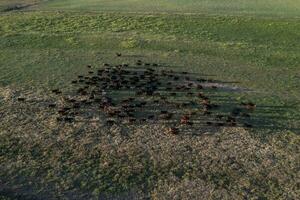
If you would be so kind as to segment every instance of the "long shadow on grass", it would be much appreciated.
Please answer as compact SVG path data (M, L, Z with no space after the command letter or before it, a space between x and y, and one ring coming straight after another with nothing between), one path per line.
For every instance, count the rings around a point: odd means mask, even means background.
M256 104L252 102L237 102L235 95L247 91L246 89L229 86L230 83L237 83L212 79L212 75L207 75L170 70L163 65L155 63L145 63L141 61L137 61L132 67L127 64L114 65L106 64L102 67L96 68L87 65L87 74L77 76L79 77L71 82L73 90L62 93L59 88L53 89L52 92L57 95L57 99L48 105L57 115L57 121L60 123L75 123L80 121L95 122L99 121L106 126L126 124L162 124L168 127L167 132L174 134L182 132L189 132L196 134L206 132L212 129L218 129L222 127L234 127L283 129L287 128L285 121L289 119L283 116L286 111L286 107L270 107Z

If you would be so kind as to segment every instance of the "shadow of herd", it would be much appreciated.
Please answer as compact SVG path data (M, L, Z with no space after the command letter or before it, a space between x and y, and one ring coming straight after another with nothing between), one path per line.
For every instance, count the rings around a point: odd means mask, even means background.
M183 71L174 71L165 66L155 63L145 63L138 59L133 66L126 64L113 65L106 63L102 67L97 69L88 64L86 75L80 75L71 82L73 90L69 95L64 93L58 88L51 91L62 100L61 102L55 101L47 105L51 109L56 109L57 115L57 121L60 123L75 123L79 121L94 121L100 120L109 126L116 124L133 124L159 123L168 125L166 132L172 134L178 134L182 128L224 127L229 126L233 127L240 126L250 128L254 126L249 121L251 114L256 108L256 104L249 102L236 103L236 105L229 101L223 101L228 95L221 97L215 94L226 92L216 80L200 77L194 74ZM17 101L25 101L25 98L20 97Z

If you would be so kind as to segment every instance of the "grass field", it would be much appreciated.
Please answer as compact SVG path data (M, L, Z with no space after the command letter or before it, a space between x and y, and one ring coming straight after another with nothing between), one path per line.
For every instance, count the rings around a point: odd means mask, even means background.
M137 1L67 0L37 1L26 0L22 1L0 1L0 109L0 199L51 199L55 198L78 199L118 198L163 199L240 199L244 198L263 199L296 199L299 195L299 175L300 81L300 30L299 14L300 4L296 0L228 1L179 1ZM44 102L51 102L56 98L49 90L59 87L67 91L72 87L70 83L78 74L87 73L86 65L101 67L103 63L134 63L138 58L146 62L155 62L167 65L176 71L185 70L192 73L209 74L215 79L231 82L231 86L240 88L246 91L225 95L237 101L250 100L257 103L257 116L266 119L267 125L249 129L242 127L227 127L214 129L197 136L183 134L174 136L164 134L165 125L155 124L107 127L101 123L97 124L83 123L60 124L55 121L56 114L44 106ZM23 9L4 11L15 5L34 5ZM22 95L29 99L27 103L21 105L16 99ZM122 52L122 57L116 57L115 52Z
M165 0L156 0L152 1L142 0L118 0L114 1L98 0L66 0L64 1L54 0L46 3L46 9L80 10L99 11L116 11L145 12L160 12L199 13L219 14L234 15L238 14L269 15L298 15L300 5L299 1L293 0L266 0L262 1L256 0L251 1L243 0L172 0L171 1Z
M2 0L0 3L0 8L3 7L16 4L30 4L30 5L38 3L38 10L58 10L65 11L63 10L74 11L97 11L95 12L104 11L122 12L161 13L186 13L218 15L245 15L260 16L295 17L295 16L299 17L300 9L300 3L296 0L262 0L264 1L254 0L250 1L244 0L170 0L172 1L164 0L156 0L152 1L140 0L117 0L113 1L101 0L44 0L46 1L38 0Z

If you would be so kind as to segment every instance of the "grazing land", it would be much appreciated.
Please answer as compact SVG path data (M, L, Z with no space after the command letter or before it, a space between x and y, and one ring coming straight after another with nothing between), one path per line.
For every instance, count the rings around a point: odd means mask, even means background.
M300 92L300 3L294 0L236 1L202 1L190 0L158 1L51 0L47 1L29 0L0 1L0 199L206 199L241 199L245 198L264 199L295 199L299 198ZM129 91L120 90L111 78L117 76L121 82L127 78L114 70L116 66L139 76L146 71L148 85L142 86L146 93L151 89L166 95L168 99L156 105L154 96L141 95L132 100L136 105L146 101L151 106L132 114L135 118L106 118L107 114L114 115L106 104L102 110L93 104L80 109L79 114L62 117L65 109L74 103L65 101L84 100L73 93L78 89L78 76L88 76L89 84L102 84L102 93L119 102L122 98L135 96L137 83L129 86ZM211 120L218 115L238 115L232 110L246 102L255 102L253 110L249 108L250 119L236 124L231 122ZM178 88L169 93L168 81L163 76L165 70L169 79L180 74L178 84L202 85L204 89L191 88L192 97L188 97ZM204 109L216 104L225 110L213 111L211 116L203 115ZM199 104L188 107L167 107L179 102L183 103L193 101ZM213 103L195 97L200 92ZM149 112L155 115L154 119L139 122L149 116ZM201 118L190 117L195 110ZM100 80L91 76L99 71ZM105 85L114 86L113 90L106 90ZM92 92L91 87L79 95ZM182 79L183 74L195 79ZM169 120L170 111L175 117ZM52 93L58 89L62 94ZM100 79L109 76L109 81ZM163 115L155 114L167 110ZM101 73L106 67L109 72ZM172 87L180 86L172 83Z
M135 0L117 0L113 1L101 0L66 0L62 1L58 0L47 1L43 9L52 9L56 10L58 9L62 10L95 11L138 12L147 12L182 13L196 13L232 15L242 14L253 15L274 15L278 16L285 15L299 15L300 2L296 0L266 0L262 1L256 0L249 1L245 0L177 0L156 0L152 1L142 0L137 1Z

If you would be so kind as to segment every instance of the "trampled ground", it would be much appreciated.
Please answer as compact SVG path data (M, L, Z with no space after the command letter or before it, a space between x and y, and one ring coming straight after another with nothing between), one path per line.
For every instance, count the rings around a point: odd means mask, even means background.
M297 1L237 1L226 4L219 1L128 1L55 1L3 1L0 5L0 105L0 197L6 199L100 198L111 198L196 199L253 198L278 199L297 198L299 155L300 47L297 42L300 38L300 24L297 14L300 8ZM71 81L91 70L96 71L103 68L103 62L113 65L126 63L135 67L137 59L147 63L158 63L160 67L141 65L146 69L184 71L195 74L202 78L219 80L217 91L204 91L213 102L225 106L225 102L256 102L256 108L251 117L258 119L252 128L241 126L195 127L188 131L172 134L168 133L169 124L161 123L106 124L106 120L83 121L67 123L57 121L58 112L48 107L50 103L56 102L59 106L64 101L50 91L57 88L68 94L75 88ZM17 100L21 97L25 97L25 103ZM116 56L117 51L123 55ZM87 65L93 66L88 70Z

